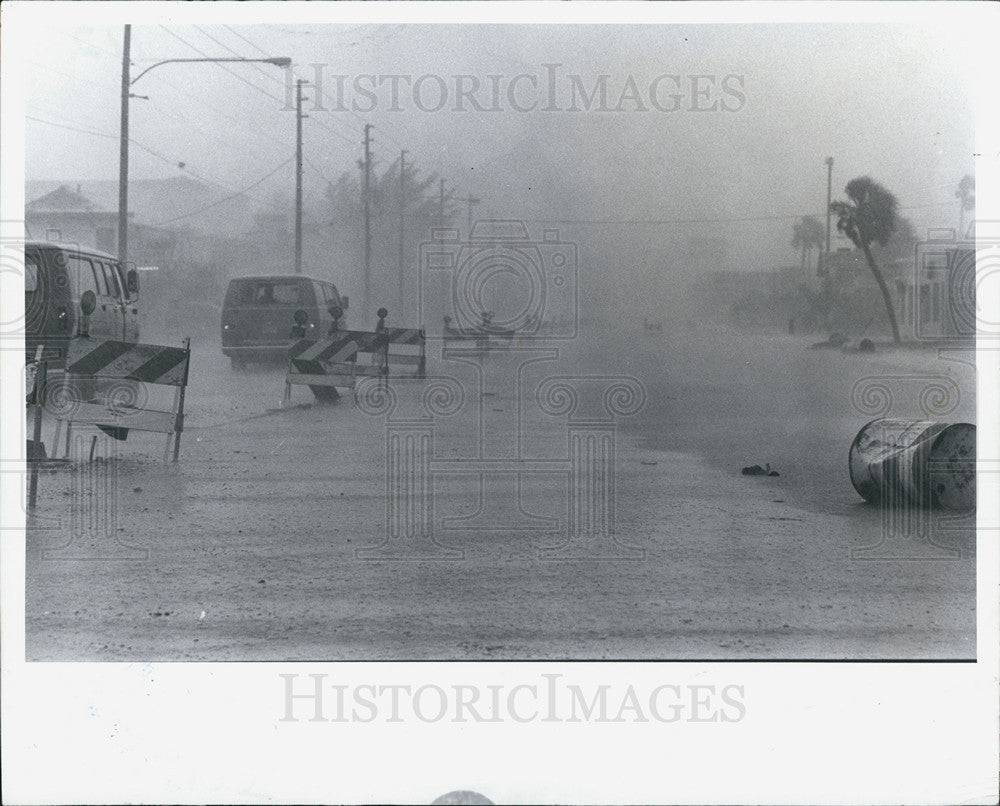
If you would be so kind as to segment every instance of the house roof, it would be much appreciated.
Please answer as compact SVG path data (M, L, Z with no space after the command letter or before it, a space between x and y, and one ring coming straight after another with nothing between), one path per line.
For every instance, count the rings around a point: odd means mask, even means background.
M185 176L160 179L135 179L129 181L129 217L137 223L193 229L230 235L245 232L251 228L257 207L249 198L239 195L234 197L224 188L214 187ZM58 212L116 211L118 204L118 180L86 180L81 182L28 180L26 186L27 212L60 211ZM72 191L73 187L79 188L79 193Z
M35 212L93 212L97 210L95 203L81 193L72 191L67 185L60 185L55 189L40 197L28 202L26 206L28 211Z

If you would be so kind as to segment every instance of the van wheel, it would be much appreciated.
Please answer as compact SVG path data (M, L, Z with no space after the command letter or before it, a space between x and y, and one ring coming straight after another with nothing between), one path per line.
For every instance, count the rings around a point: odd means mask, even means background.
M246 363L244 359L236 356L230 356L231 367L232 371L243 371L246 367Z

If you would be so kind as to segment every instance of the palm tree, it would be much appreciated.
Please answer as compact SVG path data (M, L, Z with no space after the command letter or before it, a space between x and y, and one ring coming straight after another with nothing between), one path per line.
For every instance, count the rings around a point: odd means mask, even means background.
M807 267L807 257L813 248L822 249L825 237L825 232L822 224L815 218L811 216L803 216L801 221L793 225L793 238L791 243L792 247L797 249L801 248L801 265L804 273Z
M959 237L964 237L964 212L975 208L975 181L973 176L966 175L961 179L955 194L960 201Z
M871 246L874 242L884 247L897 226L898 218L898 201L892 193L868 176L854 178L846 185L845 192L849 201L836 201L831 203L831 212L837 216L837 228L847 236L864 254L881 292L895 343L900 343L901 339L892 301L888 287L872 255Z

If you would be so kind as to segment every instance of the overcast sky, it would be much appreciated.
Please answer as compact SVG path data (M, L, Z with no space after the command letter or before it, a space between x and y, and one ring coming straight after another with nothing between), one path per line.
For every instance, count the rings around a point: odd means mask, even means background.
M854 175L870 174L898 195L903 213L920 228L957 225L956 185L974 166L973 116L958 45L948 34L930 27L805 25L720 26L296 26L133 26L132 76L162 58L290 56L298 76L312 81L319 63L326 111L305 107L306 197L316 203L328 181L357 165L364 122L372 123L375 159L387 164L405 148L418 168L443 175L456 192L481 197L481 215L558 220L573 232L625 242L629 261L641 254L644 241L674 242L716 232L740 244L735 269L797 262L788 243L795 215L824 215L827 156L834 156L834 198ZM263 203L292 198L295 115L284 108L289 75L273 65L172 64L159 67L134 85L131 121L131 177L188 176L217 184L220 196L249 187L248 196ZM26 178L53 180L116 179L117 173L122 27L49 28L32 43L27 114ZM601 85L608 89L603 111L598 96L586 112L584 95ZM466 90L478 81L479 89L460 102L455 95L458 74ZM399 75L395 100L388 77L378 84L365 77ZM638 221L607 235L607 221ZM435 112L442 86L448 101Z

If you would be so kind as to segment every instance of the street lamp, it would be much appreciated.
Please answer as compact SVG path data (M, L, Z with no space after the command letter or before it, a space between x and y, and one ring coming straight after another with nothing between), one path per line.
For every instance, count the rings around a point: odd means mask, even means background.
M293 63L290 57L249 58L233 57L177 58L162 60L148 67L133 79L130 79L130 51L131 25L127 23L124 27L121 91L120 163L119 178L118 233L118 255L121 262L126 263L128 255L128 235L127 230L128 208L129 104L131 86L151 70L161 65L170 63L221 62L267 63L282 68L287 68Z

